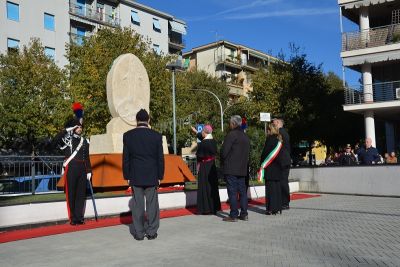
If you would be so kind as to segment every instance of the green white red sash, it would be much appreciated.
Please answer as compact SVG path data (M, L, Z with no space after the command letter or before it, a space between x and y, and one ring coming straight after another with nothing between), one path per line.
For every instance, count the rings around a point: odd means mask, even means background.
M282 142L278 141L278 142L275 148L270 152L262 163L261 168L259 169L257 177L258 181L263 182L265 182L265 170L273 161L276 158L280 151L282 147Z

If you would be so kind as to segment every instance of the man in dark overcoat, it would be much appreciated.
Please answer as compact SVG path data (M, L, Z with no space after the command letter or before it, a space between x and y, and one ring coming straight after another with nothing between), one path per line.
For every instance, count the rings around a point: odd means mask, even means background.
M133 235L136 240L143 240L145 236L150 240L157 238L157 232L159 227L160 215L157 189L164 175L164 159L162 141L162 135L155 131L149 128L149 114L145 109L141 109L136 116L137 124L136 128L123 134L123 174L125 179L128 180L133 192L132 201ZM146 198L146 206L147 222L145 227L145 200Z
M230 215L222 220L229 222L236 222L238 218L242 220L248 220L248 214L247 210L248 202L247 196L246 177L248 174L248 167L250 148L250 142L248 137L241 128L242 120L240 116L236 115L231 117L230 122L230 127L231 131L226 135L221 152L221 163L223 166L223 173L226 180L230 206ZM238 192L240 197L240 206L241 210L239 215L237 199Z

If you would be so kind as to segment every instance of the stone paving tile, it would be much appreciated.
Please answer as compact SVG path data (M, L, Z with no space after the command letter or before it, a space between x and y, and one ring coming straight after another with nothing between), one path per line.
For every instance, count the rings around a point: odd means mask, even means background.
M117 226L0 244L0 266L100 266L286 266L400 266L400 198L389 198L334 195L323 195L318 198L292 201L290 210L276 216L264 216L264 207L250 207L248 222L224 223L218 216L190 216L162 219L158 240L137 242L132 238L126 225Z

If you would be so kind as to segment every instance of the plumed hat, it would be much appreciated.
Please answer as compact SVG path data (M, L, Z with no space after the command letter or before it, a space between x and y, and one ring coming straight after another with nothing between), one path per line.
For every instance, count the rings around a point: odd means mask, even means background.
M78 102L74 102L72 105L72 109L75 114L75 117L81 121L82 124L84 112L83 106L82 104Z

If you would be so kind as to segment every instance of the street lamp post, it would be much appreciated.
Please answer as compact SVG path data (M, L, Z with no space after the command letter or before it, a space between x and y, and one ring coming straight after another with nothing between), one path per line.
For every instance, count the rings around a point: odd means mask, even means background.
M176 106L175 95L176 97L175 88L175 72L183 69L182 60L181 56L179 56L177 60L170 63L166 65L166 68L170 70L172 74L172 86L173 106L173 148L175 156L177 154L176 139Z
M204 89L191 89L189 90L196 91L201 91L209 93L214 96L217 100L219 104L220 108L221 124L221 129L222 133L224 131L223 124L223 114L224 114L221 101L220 100L216 94L208 90Z

